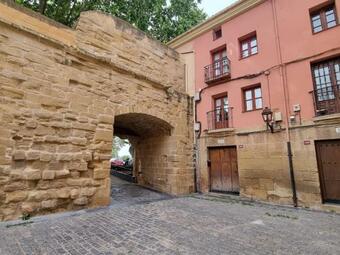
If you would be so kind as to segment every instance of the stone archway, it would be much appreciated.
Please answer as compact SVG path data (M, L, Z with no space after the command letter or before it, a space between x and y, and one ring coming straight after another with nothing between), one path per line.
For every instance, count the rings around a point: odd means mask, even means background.
M1 46L0 67L0 122L2 126L0 133L0 220L16 219L24 215L34 215L108 205L110 201L110 187L109 160L111 155L114 124L117 132L133 132L137 137L141 174L139 178L140 184L173 194L186 194L192 192L194 187L193 168L193 124L192 99L185 93L184 76L184 67L175 51L150 38L122 20L97 12L88 12L82 13L75 29L65 27L27 10L23 12L9 1L7 5L0 2L0 40ZM148 165L144 162L153 162Z
M169 162L168 158L174 157L175 145L175 137L171 136L173 128L168 122L157 117L151 115L139 113L125 113L127 114L116 115L114 122L114 135L129 138L134 147L135 152L134 159L134 176L136 179L138 184L164 192L171 193L175 188L176 182L169 173L173 162Z

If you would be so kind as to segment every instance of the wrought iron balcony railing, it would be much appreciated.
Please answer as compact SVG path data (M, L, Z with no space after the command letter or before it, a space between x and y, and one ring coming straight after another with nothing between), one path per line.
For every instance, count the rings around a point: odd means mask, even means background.
M339 89L329 86L330 87L326 87L309 92L312 94L313 98L315 113L316 116L326 115L336 113L340 113L340 93Z
M230 78L230 63L229 58L225 57L215 62L214 63L205 67L205 82L208 84L214 84L226 81Z
M232 108L230 107L226 109L220 108L222 109L216 109L207 113L208 126L208 130L215 130L219 129L228 128L232 126L230 120L231 122L231 118Z

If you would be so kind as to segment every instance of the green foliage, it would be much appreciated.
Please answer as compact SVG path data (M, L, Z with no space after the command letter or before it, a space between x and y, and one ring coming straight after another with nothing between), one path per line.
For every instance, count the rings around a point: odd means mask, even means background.
M31 217L31 215L27 213L24 213L21 218L22 218L22 220L26 221L30 219Z
M15 0L16 2L41 13L63 24L70 26L74 25L79 16L82 11L95 10L99 10L113 15L123 19L157 39L163 42L167 42L205 19L207 15L196 5L202 0Z
M118 154L119 150L125 146L127 144L129 144L129 141L125 139L121 139L118 137L114 137L113 141L112 150L112 157L114 158L118 158Z

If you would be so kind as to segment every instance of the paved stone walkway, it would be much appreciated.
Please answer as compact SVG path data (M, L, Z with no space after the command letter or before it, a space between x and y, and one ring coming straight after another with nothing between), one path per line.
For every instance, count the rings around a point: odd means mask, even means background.
M155 201L173 198L166 194L153 191L152 190L143 188L133 183L128 182L120 179L114 176L111 176L111 205L130 205Z
M121 204L113 205L107 208L74 213L34 218L25 225L12 225L8 223L0 223L0 255L14 254L82 254L204 254L309 254L340 254L340 215L285 208L254 203L229 197L223 197L212 194L162 200L133 204Z

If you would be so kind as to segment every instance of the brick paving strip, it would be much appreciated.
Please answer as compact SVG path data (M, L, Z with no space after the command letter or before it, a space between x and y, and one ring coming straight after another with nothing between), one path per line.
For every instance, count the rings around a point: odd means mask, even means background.
M210 195L196 195L194 196L152 201L148 201L144 203L113 205L107 208L33 218L25 225L12 225L18 222L0 223L0 255L15 254L152 254L309 254L340 254L340 215L261 204L226 196Z

